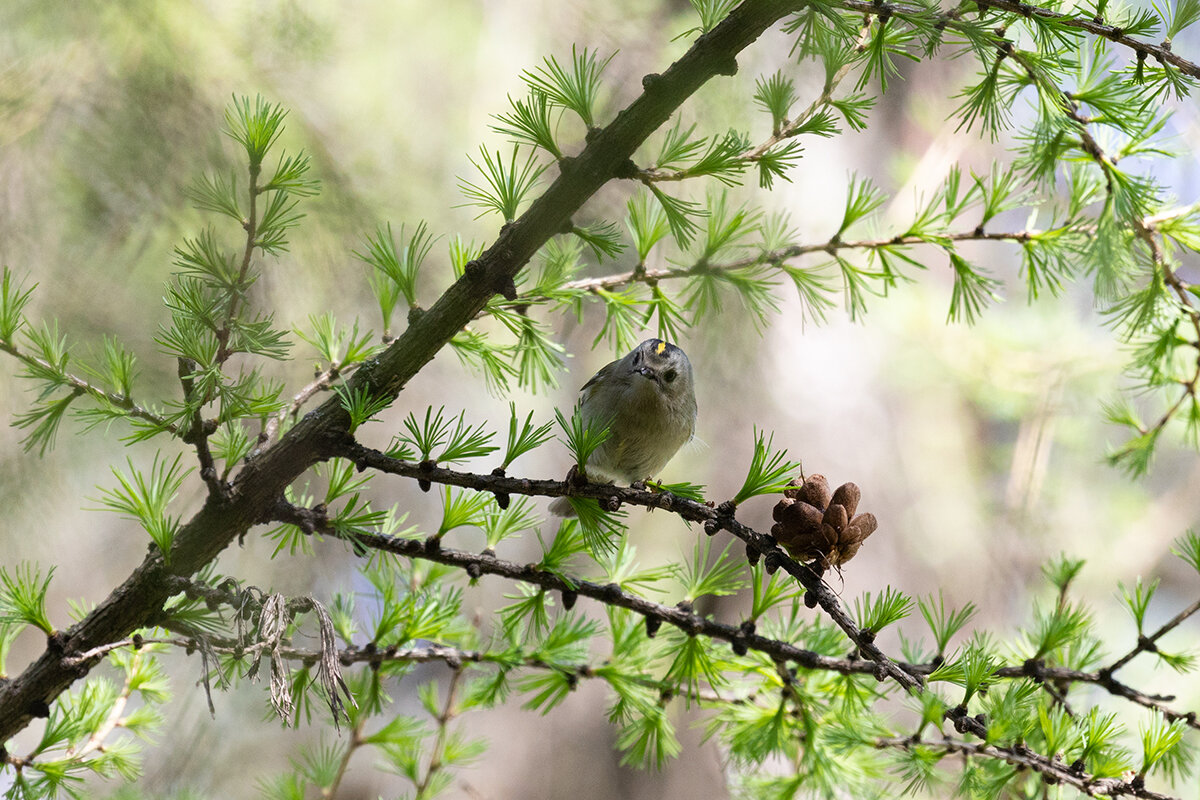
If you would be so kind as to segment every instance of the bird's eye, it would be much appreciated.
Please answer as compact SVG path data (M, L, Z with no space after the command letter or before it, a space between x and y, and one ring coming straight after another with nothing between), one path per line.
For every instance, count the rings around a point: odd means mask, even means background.
M669 369L663 374L663 378L665 382L670 383L674 381L677 377L677 373L675 369Z
M642 354L640 350L634 352L632 362L635 367L641 364L642 358Z

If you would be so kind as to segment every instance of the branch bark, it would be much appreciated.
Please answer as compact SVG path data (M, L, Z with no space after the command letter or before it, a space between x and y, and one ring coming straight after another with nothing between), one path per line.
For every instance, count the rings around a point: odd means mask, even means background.
M405 332L380 355L357 371L349 382L351 390L366 389L372 396L395 398L405 385L497 292L514 294L513 278L549 238L563 229L575 212L605 183L626 169L631 155L684 101L715 75L736 73L736 56L774 23L801 4L798 0L746 0L713 30L699 37L689 50L664 73L643 79L644 92L603 129L595 129L579 156L560 161L560 175L518 220L504 227L496 241L428 311L412 320ZM155 623L175 584L172 577L192 574L214 558L235 539L260 522L290 482L328 455L327 442L347 429L348 417L335 396L307 415L276 444L249 462L235 479L227 496L211 496L175 537L169 568L158 551L152 551L128 578L79 623L50 637L45 651L18 676L0 685L0 744L6 741L36 718L48 716L50 703L100 661L72 662L71 658Z

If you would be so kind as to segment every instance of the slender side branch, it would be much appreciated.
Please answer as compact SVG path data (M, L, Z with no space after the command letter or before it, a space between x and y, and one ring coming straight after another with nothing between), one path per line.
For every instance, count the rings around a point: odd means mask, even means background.
M874 741L875 748L908 750L917 747L922 747L950 754L997 759L1019 768L1025 768L1039 774L1047 784L1062 784L1067 785L1088 796L1128 796L1154 800L1177 800L1171 796L1148 790L1138 779L1124 780L1117 778L1097 778L1061 761L1037 753L1022 744L1004 746L946 738L940 741L928 741L913 737L886 737Z
M1106 669L1109 675L1124 666L1142 652L1154 652L1158 640L1200 610L1200 600L1197 600L1165 623L1156 631L1149 636L1140 637L1136 646Z
M295 418L303 407L319 392L330 389L338 378L343 377L359 365L338 364L331 366L318 374L311 382L300 389L293 397L288 406L269 418L258 438L258 442L250 454L251 459L256 456L275 439L284 421L290 417Z
M537 564L519 564L488 553L475 554L441 546L439 540L404 539L363 532L342 534L330 527L322 525L313 512L282 503L276 510L275 521L297 524L329 536L346 539L359 549L380 551L455 566L473 576L487 574L531 584L546 590L571 593L596 600L607 605L628 609L644 616L652 627L665 622L693 635L702 635L762 652L779 661L791 661L805 668L840 672L847 674L880 674L880 665L866 660L832 658L748 631L742 627L716 621L695 613L685 605L667 606L626 591L615 583L601 584L542 569ZM908 684L918 685L916 679L908 675Z
M1200 66L1172 51L1169 41L1156 45L1136 39L1125 34L1123 29L1094 18L1072 16L1043 7L1024 3L1019 0L984 0L975 4L983 11L994 9L1024 17L1034 15L1046 19L1054 20L1065 26L1082 30L1154 59L1161 64L1168 64L1192 78L1200 78ZM929 9L900 2L874 2L870 0L836 0L841 7L861 14L897 16L911 15L925 17L929 16ZM952 26L957 22L952 14L937 14L938 20Z
M937 241L931 241L929 237L899 235L881 239L851 240L833 240L822 243L798 244L723 263L697 263L684 267L661 269L643 269L571 281L563 285L563 290L596 292L600 290L613 290L636 282L653 283L662 280L689 278L705 272L736 270L765 263L776 264L798 257L820 253L832 254L841 250L871 250L889 247L927 244L936 247L940 241L960 242L967 241L1010 242L1022 243L1030 241L1045 232L1036 230L988 232L975 229L937 236ZM528 299L534 295L526 294L521 299Z
M10 341L0 340L0 351L6 352L28 366L40 372L54 372L60 375L65 385L69 386L78 393L84 394L123 410L131 417L148 422L172 434L178 434L178 428L163 417L135 403L132 398L122 394L109 391L71 373L61 372L47 361L25 352Z

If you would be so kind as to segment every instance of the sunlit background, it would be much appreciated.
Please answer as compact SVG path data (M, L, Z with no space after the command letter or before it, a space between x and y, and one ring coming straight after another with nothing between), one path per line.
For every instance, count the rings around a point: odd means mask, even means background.
M198 174L235 163L230 141L220 133L223 109L234 94L261 95L290 109L284 146L312 153L323 188L283 258L267 259L254 299L288 328L326 310L380 332L364 264L351 256L378 223L427 223L442 238L422 273L421 297L428 305L452 279L445 243L455 233L482 244L493 240L500 222L464 206L457 179L474 175L467 156L505 143L487 125L521 89L520 72L577 44L612 54L605 108L610 115L639 91L641 75L662 70L688 46L674 37L696 24L687 2L521 0L209 2L146 0L60 4L7 0L0 7L0 262L38 285L29 316L57 323L81 357L101 351L103 335L116 336L140 355L139 397L158 402L179 395L174 365L154 345L174 246L208 221L182 193ZM1028 305L1013 247L987 243L964 251L1006 283L1005 298L972 327L946 323L952 276L941 253L922 251L927 267L852 324L839 310L823 324L804 322L791 285L777 286L780 311L763 333L731 294L719 323L702 322L680 342L696 366L700 439L675 458L663 477L705 484L711 500L728 499L742 483L757 425L811 472L857 483L881 527L833 585L847 600L890 585L914 597L942 591L950 604L977 603L980 623L1007 638L1049 594L1039 567L1060 552L1089 561L1076 590L1093 605L1115 655L1135 644L1135 628L1118 601L1117 583L1160 577L1164 584L1148 619L1154 628L1196 597L1196 575L1168 554L1171 540L1200 523L1200 459L1168 435L1148 477L1133 481L1104 462L1124 433L1104 423L1100 402L1117 396L1125 354L1094 307L1087 284ZM120 428L86 434L68 423L43 459L22 453L20 430L0 426L0 562L56 564L50 606L56 625L68 626L67 599L96 604L142 560L148 539L135 525L97 507L98 486L112 485L109 466L150 462L153 444L123 449ZM906 63L864 133L809 141L792 182L739 194L768 211L786 211L805 242L821 243L837 229L849 176L870 177L890 195L884 217L900 226L956 163L983 172L1002 148L948 123L968 61ZM512 706L470 715L462 723L491 742L487 755L453 781L451 798L725 797L722 753L679 711L684 754L658 772L619 767L601 685L585 685L546 717ZM147 796L255 797L257 782L287 770L304 745L336 736L322 727L283 730L270 718L263 686L217 694L213 718L198 687L199 659L169 658L175 695L138 787ZM362 433L370 444L385 445L405 414L435 404L500 430L511 402L543 421L571 405L582 382L619 353L597 337L604 312L595 306L581 320L540 312L570 356L555 391L495 396L447 349L405 389L395 407ZM680 112L712 136L749 125L756 140L769 134L769 116L749 110L755 77L785 65L805 96L816 97L821 79L811 64L789 66L787 39L776 32L746 52L737 77L713 81ZM218 570L260 587L325 598L351 581L357 559L337 541L317 544L317 558L279 556L254 533L222 555ZM662 563L688 556L698 533L668 515L631 512L631 535L645 562ZM441 504L406 480L379 477L374 496L435 527ZM407 784L374 767L365 749L356 755L340 797L397 796ZM1197 708L1198 687L1140 658L1121 674L1134 686L1181 695L1179 707ZM0 410L7 421L33 399L12 358L0 360ZM509 474L561 478L570 458L554 443L516 461ZM1186 203L1197 198L1200 170L1190 150L1161 178ZM619 219L631 185L609 185L584 212ZM1200 141L1200 111L1181 103L1169 130L1177 143ZM295 389L311 378L315 356L301 341L281 373ZM486 578L468 596L484 617L513 586ZM448 672L432 664L399 685L399 706L416 710L415 685ZM738 513L752 527L769 530L771 499L759 498ZM7 665L15 675L43 644L27 632ZM500 554L519 562L537 559L537 544L528 536ZM185 518L199 505L201 488L194 480L175 507ZM710 608L724 620L738 622L743 599L730 598ZM447 544L478 551L483 534L460 529ZM630 269L629 254L591 268L596 275ZM1028 221L1005 215L992 228L1017 230ZM889 631L880 644L898 655L896 632ZM1173 642L1200 635L1194 621Z

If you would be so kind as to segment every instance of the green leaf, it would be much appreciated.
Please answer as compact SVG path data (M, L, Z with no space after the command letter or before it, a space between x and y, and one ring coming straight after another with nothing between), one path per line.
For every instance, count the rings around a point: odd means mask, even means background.
M199 209L225 215L241 224L246 220L240 208L236 173L231 171L228 181L219 174L211 177L204 175L197 179L185 192Z
M975 694L987 689L991 684L1000 664L982 643L972 641L959 658L947 660L926 678L929 683L944 681L964 687L963 705L967 704Z
M625 531L624 520L627 515L625 511L609 512L602 509L596 500L588 498L567 497L575 513L585 549L599 560L619 546L620 540Z
M644 192L637 192L627 202L626 224L631 235L640 263L645 262L652 248L672 230L661 203L650 203L648 194Z
M411 411L402 423L408 435L400 437L404 441L411 443L420 454L420 461L430 460L433 450L441 446L446 442L450 424L450 420L443 418L444 406L440 407L435 415L431 406L426 409L423 421L419 421Z
M487 546L493 549L505 539L515 536L523 531L534 530L542 521L533 508L532 501L527 497L522 496L514 499L506 509L501 509L497 506L489 506L485 511L482 526L486 534Z
M696 127L695 123L684 130L682 126L682 121L677 119L674 125L666 131L657 156L653 163L657 169L663 169L671 167L680 167L682 163L695 157L704 148L705 138L691 139Z
M1041 570L1046 579L1053 585L1060 595L1065 594L1069 586L1081 572L1086 563L1086 559L1072 559L1061 553L1057 556L1052 558L1042 566Z
M14 284L12 271L6 266L0 272L0 344L11 346L15 335L25 323L23 311L37 285L37 283L24 290L20 283Z
M609 438L608 426L599 427L594 425L580 414L580 406L576 404L569 422L559 409L555 409L555 417L563 434L558 437L567 447L575 460L576 467L586 474L586 465L591 456L600 445Z
M699 503L705 503L704 491L706 486L689 482L668 483L656 481L646 481L646 486L654 490L667 492Z
M609 222L601 222L585 227L572 227L571 232L591 248L593 253L598 261L606 257L610 259L616 258L624 249L616 224Z
M569 69L562 66L553 56L545 58L542 65L531 71L522 72L522 78L533 92L543 94L551 104L570 110L577 114L588 128L594 127L595 106L600 86L600 75L616 53L601 61L596 52L584 48L580 52L572 45L571 65Z
M1091 624L1090 615L1084 607L1064 602L1055 605L1052 611L1047 612L1041 605L1035 605L1033 626L1024 634L1032 649L1031 658L1040 659L1079 640L1089 629Z
M489 507L493 499L492 494L473 490L454 490L449 486L444 487L442 520L435 535L439 539L455 528L467 526L483 528L485 519L483 512Z
M652 706L643 714L634 717L620 728L617 738L616 745L623 753L621 765L652 765L659 769L680 753L682 749L664 707Z
M837 231L832 239L837 240L852 226L882 206L887 197L878 189L870 179L860 179L852 174L846 204L841 222Z
M311 159L307 154L300 152L293 156L282 154L271 180L260 189L264 192L271 191L298 197L309 197L318 194L320 189L320 182L316 180L306 177L311 165Z
M470 162L483 174L484 180L482 184L459 179L459 187L468 201L464 205L485 209L475 218L477 219L493 211L500 214L507 223L516 219L520 207L534 187L547 166L537 164L535 154L531 152L523 163L518 165L519 146L514 146L507 166L498 151L493 155L484 148L480 148L482 165L469 157Z
M718 25L738 3L738 0L689 0L693 9L700 18L700 25L686 31L677 38L690 35L694 33L707 33Z
M947 252L954 270L954 282L951 300L947 317L948 321L963 321L973 325L987 302L1000 299L995 290L1001 285L999 281L974 268L955 251L951 250Z
M785 77L781 71L777 71L768 78L758 78L756 82L756 89L753 99L772 116L772 131L774 135L778 135L788 120L788 114L791 108L797 100L794 83L791 78Z
M496 451L498 447L491 445L490 441L495 436L494 432L485 432L483 422L473 428L465 423L465 412L461 412L455 422L453 430L448 431L446 444L435 459L438 463L451 464L487 455Z
M242 145L247 154L252 171L257 171L270 147L274 144L283 129L283 122L287 113L280 105L270 104L260 95L256 95L253 102L246 96L234 97L232 105L225 110L226 134Z
M699 230L695 217L702 217L705 213L697 203L681 200L668 195L655 185L651 184L649 189L658 201L665 216L672 235L679 247L686 248Z
M1183 720L1168 722L1159 714L1151 712L1147 722L1140 727L1139 731L1142 747L1142 760L1139 775L1144 776L1155 771L1160 771L1173 782L1178 776L1186 775L1190 770L1191 753L1183 746L1183 736L1186 726Z
M734 594L746 585L742 575L743 566L740 559L733 559L730 554L732 542L728 543L714 561L710 564L710 553L712 540L709 536L696 541L691 561L683 561L683 567L679 574L679 579L682 585L685 600L692 602L705 595L722 596Z
M421 221L401 251L397 251L390 222L377 228L375 235L367 238L365 252L354 251L354 256L373 266L389 278L403 296L410 307L416 306L416 282L419 271L435 240L429 233L427 225ZM402 225L400 233L401 240L405 240L405 229Z
M911 598L889 586L873 598L871 591L854 601L854 615L860 628L878 633L887 626L907 617L912 609L913 603Z
M0 567L0 626L14 625L12 629L4 628L0 635L5 643L0 651L7 652L8 644L20 629L19 625L33 625L48 636L54 633L54 627L49 619L46 607L46 596L54 571L53 566L43 578L39 568L28 562L19 562L11 572L5 567Z
M798 141L791 141L784 145L773 147L759 156L756 162L759 170L759 182L760 188L769 190L773 188L775 179L782 179L791 183L791 179L787 174L800 160L803 148Z
M193 470L182 468L179 454L170 462L156 453L148 475L136 469L128 458L129 476L112 467L112 473L120 485L116 488L102 490L100 501L104 506L140 523L158 547L166 563L170 564L170 551L173 540L180 526L180 518L170 516L167 512L169 504L175 499L184 479Z
M762 562L757 562L751 568L752 601L750 619L756 620L764 616L767 612L785 602L799 597L801 593L794 582L781 569L769 574Z
M334 392L338 396L341 407L350 418L350 426L348 432L352 433L359 427L367 422L372 421L377 415L390 406L392 398L385 394L378 396L371 395L369 386L364 384L351 389L348 384L342 384L334 387Z
M1176 38L1180 33L1200 20L1200 0L1176 0L1176 2L1160 6L1158 2L1152 3L1154 9L1165 22L1165 36L1168 41ZM1128 35L1148 35L1146 34L1132 33ZM1127 30L1129 26L1126 24L1122 26Z
M957 610L947 610L945 603L944 596L940 590L935 607L933 595L918 599L918 606L934 637L938 655L945 655L950 639L965 626L976 613L975 603L970 603Z
M533 91L527 99L514 99L509 96L512 112L495 116L498 124L490 126L492 130L499 134L511 137L515 144L527 144L542 148L548 152L556 159L561 159L563 155L555 140L550 117L550 104L548 96L544 92Z
M685 697L688 702L699 693L701 680L714 688L722 687L727 681L711 651L714 645L712 640L701 636L693 636L673 629L670 633L670 652L674 653L674 658L666 674L666 680L681 684L685 691Z
M1144 635L1144 623L1149 604L1159 584L1157 577L1146 585L1139 575L1132 591L1122 582L1118 582L1118 586L1127 607L1134 618L1139 636Z
M550 421L534 429L532 422L533 412L528 413L518 432L518 418L514 403L509 402L510 416L509 429L504 459L501 465L501 469L506 469L515 459L539 446L551 438L554 424Z
M752 497L765 494L780 493L788 486L788 481L800 468L800 463L786 460L787 450L773 450L773 432L768 439L755 426L754 433L755 438L754 451L749 470L741 488L733 499L734 504L739 504Z
M1197 572L1200 573L1200 534L1190 529L1185 534L1174 541L1171 552L1183 560Z

